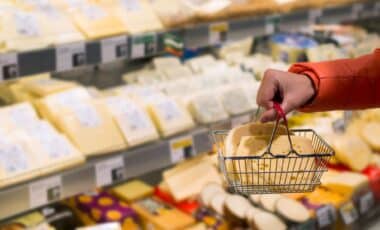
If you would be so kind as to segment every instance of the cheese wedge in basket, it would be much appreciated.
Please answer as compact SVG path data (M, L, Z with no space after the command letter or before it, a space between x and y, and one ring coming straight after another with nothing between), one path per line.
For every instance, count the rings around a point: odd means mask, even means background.
M317 166L314 158L300 158L292 155L282 158L274 159L268 156L260 159L242 159L226 160L226 168L229 175L233 175L231 179L239 182L243 185L257 184L265 185L288 184L304 184L315 175L311 172L302 172L308 169L315 169ZM226 156L262 156L267 150L274 124L264 124L250 123L236 128L230 131L225 140L225 150ZM274 155L287 155L290 151L290 145L286 130L285 126L279 126L274 140L270 152ZM299 154L313 154L314 152L311 139L305 137L292 135L291 138L294 150ZM280 172L290 172L285 174ZM268 173L270 172L279 172L277 173Z

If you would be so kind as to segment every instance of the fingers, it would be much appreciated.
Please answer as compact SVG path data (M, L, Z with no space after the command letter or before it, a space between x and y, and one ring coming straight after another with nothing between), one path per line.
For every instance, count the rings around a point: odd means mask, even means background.
M257 104L267 109L269 109L273 107L273 99L277 91L278 87L277 80L276 82L275 75L275 71L271 70L267 70L264 75L264 77L261 83L261 85L258 92L257 99Z
M276 111L272 108L270 109L269 109L262 114L261 117L260 121L262 122L266 122L273 121L275 120L277 115Z

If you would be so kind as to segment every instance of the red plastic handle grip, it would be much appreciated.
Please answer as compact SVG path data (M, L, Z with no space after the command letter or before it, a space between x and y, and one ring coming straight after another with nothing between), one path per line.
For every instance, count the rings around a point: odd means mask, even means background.
M280 104L276 102L274 102L273 107L276 110L277 114L277 120L280 120L281 118L283 119L286 126L288 126L288 125L285 112L283 110Z

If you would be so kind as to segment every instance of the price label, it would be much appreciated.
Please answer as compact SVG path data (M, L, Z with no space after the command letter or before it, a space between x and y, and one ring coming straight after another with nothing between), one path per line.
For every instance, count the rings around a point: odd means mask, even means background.
M374 196L372 192L370 191L366 193L359 198L359 208L360 214L364 214L368 212L374 205L375 201L374 200Z
M176 163L181 161L189 157L194 156L194 152L193 140L192 136L182 136L184 137L180 137L170 140L170 153L171 161L172 163Z
M330 205L326 205L316 210L317 220L319 228L323 228L332 225L336 220L336 212L334 207Z
M244 124L250 121L251 120L251 116L248 114L244 115L238 116L237 117L233 117L231 120L231 127L233 128L240 125Z
M126 57L128 54L128 46L127 37L125 36L118 36L116 37L107 38L102 40L101 41L101 59L103 63L110 62L122 57Z
M357 3L358 4L354 4L352 7L352 19L358 19L364 7L363 4Z
M339 210L339 211L344 223L347 225L349 225L356 221L359 217L359 214L352 202L350 201L342 206Z
M72 69L74 67L81 66L86 64L86 60L85 43L83 42L76 42L78 43L73 43L65 44L57 46L56 51L56 70L59 71L63 71Z
M131 57L134 59L150 56L156 53L157 49L156 35L154 34L146 34L148 35L138 36L132 37L132 44Z
M19 74L18 65L17 54L15 53L9 53L5 54L0 54L0 80L7 80L12 79L18 76Z
M62 180L60 176L56 176L41 180L29 184L29 193L30 207L33 208L41 206L47 204L47 203L60 200L62 196Z
M96 185L99 187L109 185L116 182L121 181L125 178L124 162L123 157L113 157L115 158L108 159L100 162L95 165L96 181Z
M314 24L318 23L319 19L322 15L322 9L312 9L314 10L309 10L309 24Z
M229 24L226 22L220 22L216 23L211 23L209 26L209 44L212 45L220 44L226 41L227 39L227 35L229 27Z

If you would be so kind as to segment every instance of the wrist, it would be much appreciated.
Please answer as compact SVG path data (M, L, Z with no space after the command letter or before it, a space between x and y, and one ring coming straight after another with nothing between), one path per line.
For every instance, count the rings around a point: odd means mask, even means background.
M314 100L317 94L316 92L317 92L316 86L312 77L311 78L308 74L304 73L300 75L304 76L307 80L308 78L308 82L310 87L307 87L311 90L309 90L310 96L309 98L303 106L305 106L311 104Z

